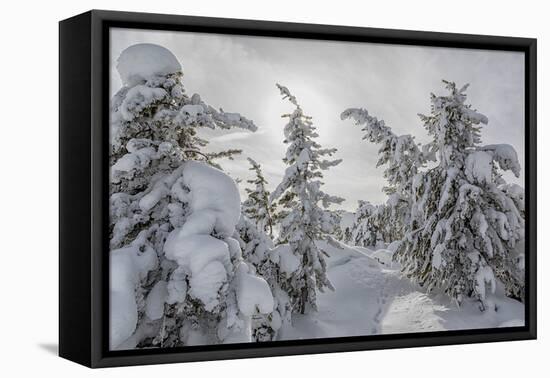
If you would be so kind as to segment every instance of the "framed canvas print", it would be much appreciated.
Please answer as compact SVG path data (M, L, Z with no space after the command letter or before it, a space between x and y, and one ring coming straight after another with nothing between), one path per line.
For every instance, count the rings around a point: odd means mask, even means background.
M91 367L98 367L528 339L536 338L536 40L531 39L100 11L92 11L60 22L60 356Z

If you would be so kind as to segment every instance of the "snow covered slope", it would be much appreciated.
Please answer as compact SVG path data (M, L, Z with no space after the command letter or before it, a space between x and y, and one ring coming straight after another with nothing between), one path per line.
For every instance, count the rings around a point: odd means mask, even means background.
M494 295L488 297L491 307L481 312L476 301L465 301L460 308L450 301L447 296L432 293L428 294L399 274L399 267L389 259L391 251L387 250L371 251L365 248L346 246L342 249L337 249L320 241L320 245L329 252L331 257L327 259L328 276L336 290L318 294L318 312L305 315L293 315L293 325L289 325L280 332L280 339L301 339L366 335L396 333L404 333L483 328L519 326L524 325L524 307L522 303L504 296L500 290Z

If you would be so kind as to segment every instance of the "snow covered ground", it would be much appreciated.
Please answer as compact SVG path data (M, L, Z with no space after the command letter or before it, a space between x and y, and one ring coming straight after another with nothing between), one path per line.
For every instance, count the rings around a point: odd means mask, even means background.
M293 323L280 331L280 340L353 336L380 334L421 332L519 326L524 325L524 307L522 303L504 296L500 290L494 295L488 297L492 306L481 313L477 301L466 301L459 307L442 294L429 294L400 275L398 266L391 262L391 252L387 250L372 251L362 247L347 247L340 250L324 244L331 255L327 262L329 278L336 290L318 294L318 312L305 315L293 315Z

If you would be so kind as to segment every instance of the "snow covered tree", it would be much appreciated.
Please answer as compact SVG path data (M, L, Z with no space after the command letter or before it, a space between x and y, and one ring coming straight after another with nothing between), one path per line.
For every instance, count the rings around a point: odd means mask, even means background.
M375 117L370 115L366 109L356 108L349 108L341 114L341 120L350 119L355 121L356 125L362 126L365 133L363 139L381 145L378 152L379 156L377 166L385 166L384 175L389 184L383 189L389 197L385 207L378 212L378 217L384 217L380 221L384 226L385 230L390 233L389 237L391 241L401 239L404 234L404 229L409 220L412 200L412 182L419 169L423 167L428 160L433 160L433 154L421 150L411 135L397 135L385 124L384 120L379 120ZM371 224L373 220L363 217L363 219ZM366 225L359 226L367 232ZM371 230L376 234L377 230Z
M413 200L411 217L406 235L395 255L408 276L428 288L441 288L460 303L465 296L478 298L484 308L487 292L495 291L497 278L504 284L507 295L520 299L524 298L524 273L518 264L516 249L524 234L524 220L522 211L518 206L518 199L511 195L500 173L501 170L509 170L519 177L520 167L515 150L510 145L481 145L481 125L489 123L487 117L479 113L466 104L466 85L458 89L454 83L445 81L445 87L450 93L446 96L431 95L431 115L419 115L433 141L427 147L438 156L437 166L415 175L412 181Z
M348 244L352 242L352 235L355 217L355 213L350 212L343 210L339 210L335 212L338 217L339 221L338 226L335 232L334 236L337 240L342 242Z
M270 194L266 187L267 182L263 175L260 164L250 158L247 159L251 165L250 170L254 171L255 176L253 179L247 180L247 183L254 185L253 189L249 188L244 189L249 197L243 202L243 212L249 219L255 221L259 229L268 233L270 237L273 235L273 229L274 221L273 216L275 212L275 205L271 203L269 198Z
M522 243L524 236L524 218L522 190L505 183L499 170L510 170L518 177L520 168L515 150L509 145L481 145L480 127L489 120L466 104L466 85L458 90L454 83L444 81L450 96L431 96L431 115L420 117L433 141L421 149L410 135L396 136L383 121L371 116L363 109L348 109L342 113L342 119L351 118L364 127L365 139L382 145L378 165L387 165L384 174L389 184L384 190L390 195L378 223L390 228L392 240L403 239L394 256L400 263L408 276L428 288L441 288L459 302L466 296L478 298L484 305L487 289L495 290L497 277L504 283L507 295L521 299L524 295L524 280ZM436 167L425 170L427 161L436 161ZM370 231L374 226L365 223L361 228Z
M315 140L318 135L310 117L304 114L296 99L286 87L276 84L284 100L288 99L295 107L293 113L282 115L289 120L284 129L284 143L288 145L286 155L283 160L287 165L284 177L271 196L271 200L279 199L279 203L287 212L280 224L280 238L289 248L281 248L279 252L285 262L281 262L282 274L284 278L283 287L289 295L293 313L305 313L311 309L316 310L316 290L324 291L325 288L333 289L326 273L326 264L323 254L327 254L315 244L320 240L334 241L330 234L334 233L338 220L334 213L327 208L332 204L340 204L344 199L329 195L321 190L323 171L340 163L342 160L328 160L323 157L333 155L337 149L323 149Z
M353 119L357 125L363 126L362 131L366 132L362 138L372 143L381 144L377 166L385 165L384 176L387 180L389 184L383 189L387 194L407 192L410 188L412 179L425 162L426 158L411 135L397 135L385 124L384 120L379 120L375 117L370 115L366 109L354 108L350 108L341 113L341 120Z
M110 300L110 345L112 349L128 349L138 347L170 346L250 341L251 315L255 312L270 313L274 304L267 283L254 275L243 261L239 244L232 236L240 216L240 197L235 182L228 176L208 163L210 156L200 150L208 143L196 134L201 127L225 129L235 127L255 131L255 124L238 114L219 111L203 102L198 94L188 97L182 85L182 68L175 56L162 46L138 43L121 52L117 66L123 85L112 99L110 121L111 134L110 237ZM219 155L226 156L232 153L222 151Z
M353 245L371 248L376 247L383 243L391 241L384 238L384 226L389 223L384 216L385 205L376 206L367 201L360 200L356 212L350 240Z
M272 312L267 314L257 313L253 315L252 322L252 336L255 341L271 341L276 339L279 329L286 323L290 323L291 307L288 295L282 288L280 282L281 273L280 266L280 258L278 250L274 246L272 239L268 236L263 227L259 227L258 223L249 219L243 213L236 228L237 232L235 237L240 242L244 260L252 267L252 271L265 280L270 286L274 302L274 307Z

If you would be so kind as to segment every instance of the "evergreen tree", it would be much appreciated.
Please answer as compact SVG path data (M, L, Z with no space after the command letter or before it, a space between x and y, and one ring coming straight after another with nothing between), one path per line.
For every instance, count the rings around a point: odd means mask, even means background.
M270 237L273 235L273 228L274 222L273 215L275 212L275 205L271 203L269 198L270 194L266 187L267 182L263 175L260 165L249 157L248 160L251 165L250 170L254 171L255 176L253 179L247 180L247 183L254 185L253 189L247 187L245 190L249 197L243 202L243 213L251 220L255 221L258 228L268 233Z
M254 131L254 124L238 114L219 111L203 102L198 94L187 96L182 83L182 69L174 55L163 47L149 44L129 46L119 57L117 67L124 85L112 98L110 119L111 139L110 229L111 263L111 348L122 348L187 345L205 342L212 343L246 339L247 318L239 306L237 295L238 282L248 279L248 269L242 266L241 252L237 242L231 238L240 214L240 199L234 182L221 171L193 160L209 160L210 156L202 151L207 142L197 136L197 130L202 127L226 129L236 127ZM190 248L199 253L194 257L186 253ZM225 199L224 203L216 203L218 197ZM232 151L219 153L224 156L231 155Z
M353 245L371 248L375 248L381 243L390 242L384 238L384 226L388 223L384 215L385 205L376 206L367 201L360 200L355 214L354 225L352 230L351 241Z
M438 155L438 165L418 175L413 180L414 199L411 219L406 237L397 251L397 257L408 276L429 288L440 287L459 302L466 296L478 298L484 307L487 292L495 290L497 277L504 283L507 295L520 299L524 298L524 273L517 263L515 250L524 233L524 218L513 197L507 195L505 183L498 169L509 170L518 176L520 168L515 150L510 145L481 145L481 125L489 123L487 117L474 110L465 102L467 85L458 89L454 83L444 81L446 89L450 92L447 96L431 95L431 115L419 115L426 129L433 140L427 148Z
M410 136L396 136L384 123L371 116L364 109L348 109L342 115L342 119L353 118L357 124L364 125L365 139L382 145L378 164L386 164L385 176L390 184L385 191L390 194L383 222L389 222L395 234L403 238L394 257L400 263L407 276L429 289L440 288L460 303L464 297L476 297L484 307L487 292L496 288L496 277L504 283L507 295L520 299L524 298L524 277L521 246L524 235L524 214L522 210L522 191L505 183L499 170L509 170L518 176L520 168L515 150L509 145L481 145L480 126L488 122L487 117L475 111L466 102L466 85L458 90L454 83L443 81L450 92L449 96L431 96L431 115L419 115L433 141L421 149ZM435 167L425 170L425 163L431 160L437 163Z
M385 124L384 120L379 120L375 117L370 115L366 109L350 108L341 113L341 120L353 119L357 125L361 126L366 135L362 138L381 146L378 152L379 156L377 166L385 166L384 176L389 184L382 189L389 196L385 206L377 211L378 223L382 225L389 241L398 240L404 236L404 230L409 220L412 201L412 182L419 169L423 167L428 160L433 160L433 154L426 150L422 151L416 143L412 135L397 135ZM360 217L370 224L374 224L374 218ZM368 231L368 225L358 225L363 231ZM380 230L372 230L374 234Z
M315 140L318 135L310 117L304 114L296 99L287 88L277 84L283 98L289 100L295 107L293 113L282 115L289 120L284 129L285 142L288 146L284 161L287 165L284 178L271 195L272 200L279 199L279 204L286 210L286 214L280 225L280 239L289 245L291 255L286 257L298 264L292 264L292 269L285 269L283 287L289 295L293 313L304 313L310 309L316 310L316 290L324 291L325 288L333 289L326 273L326 263L323 255L327 253L319 248L315 242L322 240L337 243L330 236L337 226L338 218L327 208L332 204L341 203L344 199L326 194L321 190L323 171L340 163L342 160L328 160L323 157L333 155L337 149L323 149Z
M339 210L335 212L339 220L338 226L336 230L334 235L335 239L344 243L344 244L348 244L352 243L352 236L354 225L355 213L350 212L343 210Z

